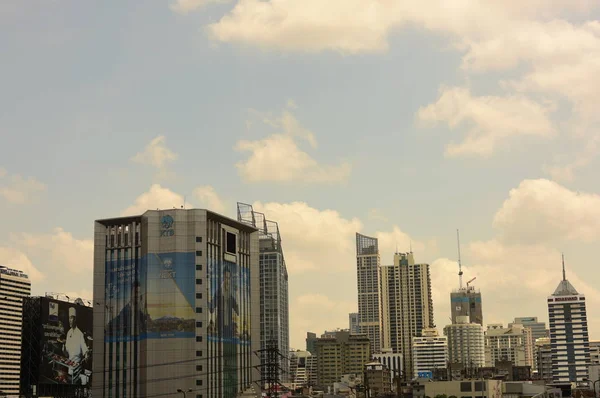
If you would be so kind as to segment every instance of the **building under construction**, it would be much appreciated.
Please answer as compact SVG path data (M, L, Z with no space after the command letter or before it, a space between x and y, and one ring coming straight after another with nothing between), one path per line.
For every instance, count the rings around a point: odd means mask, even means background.
M281 353L278 380L282 382L288 381L289 371L289 361L284 355L289 354L289 313L288 290L288 275L282 248L280 231L277 222L267 220L264 214L253 210L253 206L239 202L237 206L238 214L238 221L253 226L259 230L260 297L261 369L264 373L267 363L273 365L267 355L270 349L275 349Z
M459 270L459 288L451 292L451 324L458 324L457 318L465 316L469 318L469 323L476 323L483 326L482 300L480 291L475 289L472 283L476 278L475 277L471 279L466 283L466 287L463 286L463 275L460 248L460 243L459 232L457 229L458 260Z

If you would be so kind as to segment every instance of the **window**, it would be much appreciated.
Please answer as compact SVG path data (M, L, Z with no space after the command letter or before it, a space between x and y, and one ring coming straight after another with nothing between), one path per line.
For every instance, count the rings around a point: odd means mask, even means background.
M201 328L203 326L201 321L197 321L196 323L196 327L199 328Z
M203 385L203 381L201 380L196 380L196 384L197 386L201 386Z
M202 279L196 279L196 283L197 285L201 285L202 283Z
M202 293L196 293L196 299L202 299Z
M196 307L196 313L202 313L202 308L200 307Z
M203 371L203 366L201 365L196 365L196 371Z
M196 270L199 271L203 270L202 269L202 265L201 264L197 264L196 266Z
M201 243L202 241L202 237L196 237L196 241L197 243Z
M475 392L487 391L486 390L486 386L485 382L477 381L475 383Z
M196 342L202 342L203 340L202 336L196 336Z
M202 394L198 394L197 393L196 398L203 398L203 395Z
M196 351L196 355L197 357L201 357L202 355L202 351L200 350L201 351Z
M237 238L235 234L230 232L226 232L226 252L234 254L237 252L236 247L236 238Z
M470 382L461 382L460 385L460 391L463 392L471 392L472 390L472 383Z
M198 251L196 251L196 256L201 257L202 255L202 251L200 250Z

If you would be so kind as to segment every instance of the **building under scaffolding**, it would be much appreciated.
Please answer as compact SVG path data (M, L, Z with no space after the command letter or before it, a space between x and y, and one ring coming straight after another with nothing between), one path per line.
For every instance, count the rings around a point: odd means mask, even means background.
M281 237L277 222L267 220L264 214L253 210L253 206L239 202L237 206L238 214L238 221L253 226L259 230L260 259L260 311L261 349L265 351L269 342L276 342L278 351L286 356L289 351L289 314L288 291L288 275L281 243ZM279 381L288 381L289 365L287 358L281 358ZM262 351L261 366L265 366L267 359Z

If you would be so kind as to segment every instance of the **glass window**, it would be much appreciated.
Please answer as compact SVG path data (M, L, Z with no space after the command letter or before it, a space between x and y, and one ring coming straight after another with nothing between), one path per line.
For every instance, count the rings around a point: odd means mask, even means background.
M460 391L463 392L471 392L472 390L472 383L470 382L461 382L460 385Z
M197 256L201 257L202 255L202 251L200 250L198 251L196 251L196 256Z
M196 241L197 243L201 243L202 241L202 237L196 237Z

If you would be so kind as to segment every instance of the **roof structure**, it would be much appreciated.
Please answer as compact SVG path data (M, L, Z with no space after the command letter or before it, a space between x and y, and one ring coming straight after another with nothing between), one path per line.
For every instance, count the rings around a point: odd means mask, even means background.
M563 278L557 287L552 295L555 296L562 296L577 295L579 294L573 286L566 278L565 266L564 259L564 254L562 257L562 270Z

